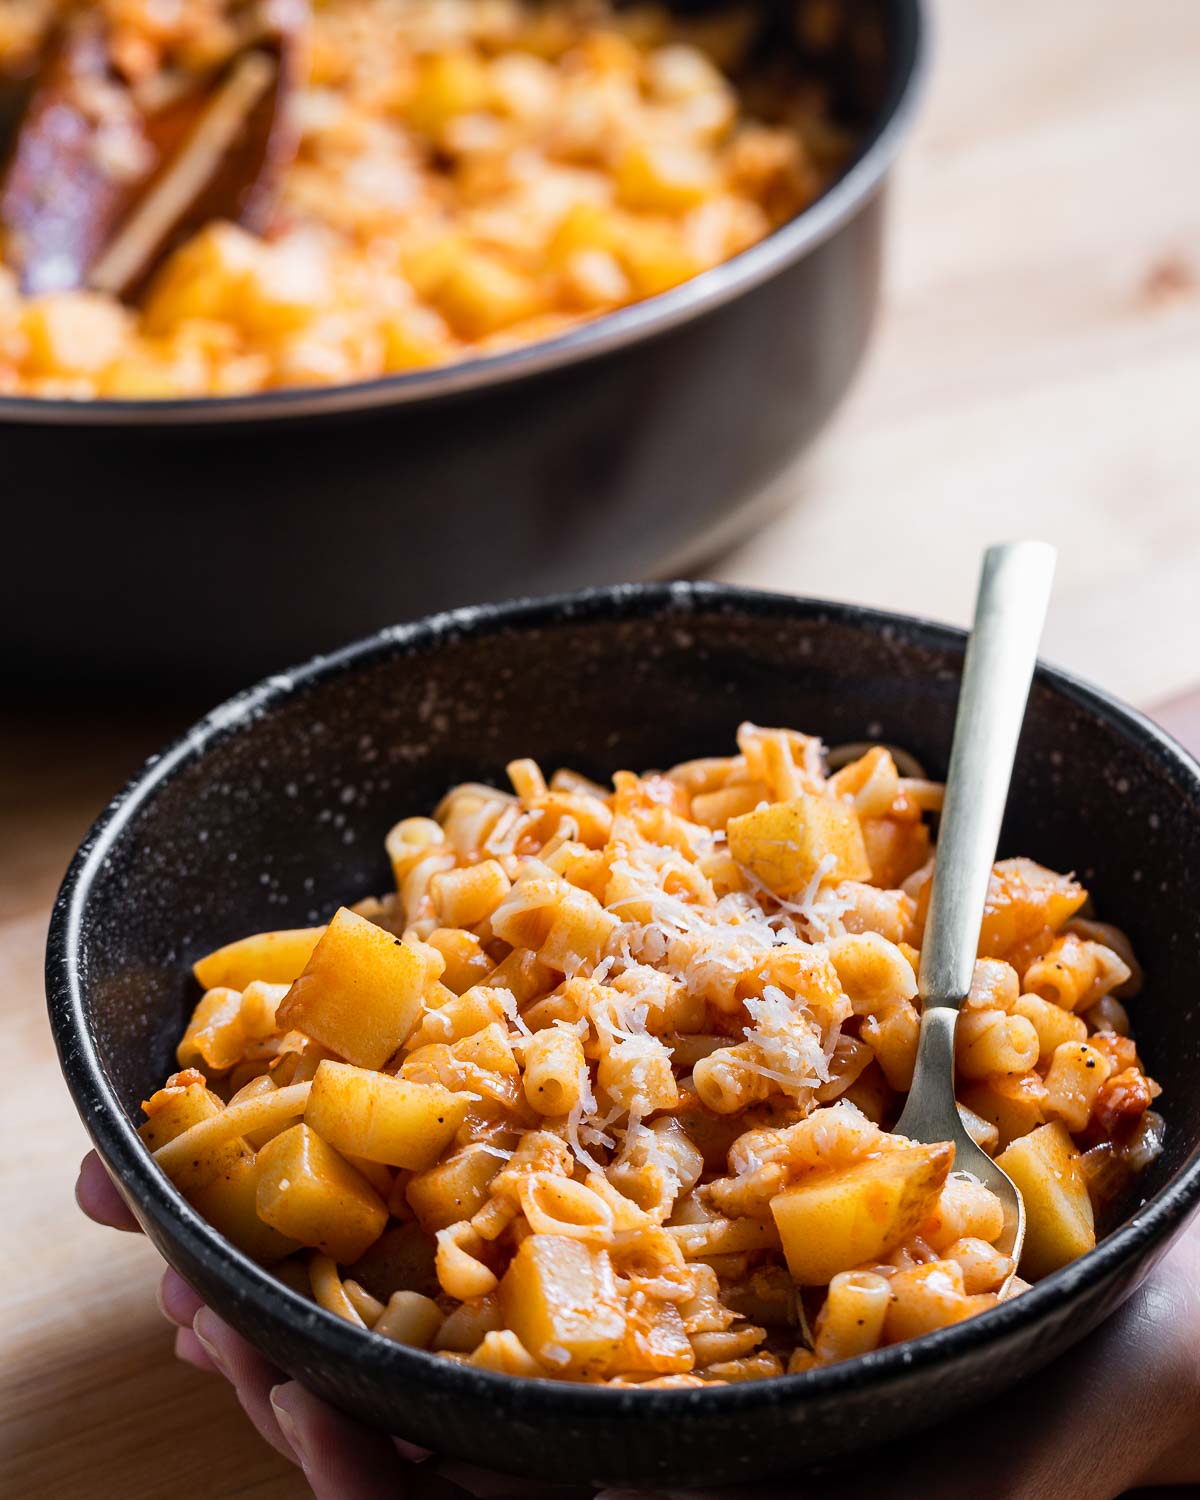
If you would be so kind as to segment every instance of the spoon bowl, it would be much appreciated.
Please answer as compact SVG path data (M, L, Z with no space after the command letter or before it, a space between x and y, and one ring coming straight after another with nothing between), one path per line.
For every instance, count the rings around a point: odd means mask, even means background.
M1005 1215L1004 1230L995 1247L1012 1260L1014 1267L999 1289L1001 1297L1009 1292L1023 1248L1026 1220L1023 1198L1012 1180L970 1135L953 1095L954 1039L958 1011L947 1006L935 1006L922 1019L919 1072L914 1075L914 1084L895 1131L923 1143L950 1141L955 1149L953 1173L967 1174L981 1183L999 1198ZM940 1079L950 1080L948 1103L937 1083ZM919 1076L923 1086L916 1087Z

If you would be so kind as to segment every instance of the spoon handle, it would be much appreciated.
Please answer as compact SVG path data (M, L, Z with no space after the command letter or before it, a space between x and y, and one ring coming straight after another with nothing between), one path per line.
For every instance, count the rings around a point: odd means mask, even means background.
M942 1006L957 1011L969 992L988 887L1055 566L1056 551L1045 542L1023 541L993 546L985 553L972 633L966 651L919 975L919 992L925 1010Z

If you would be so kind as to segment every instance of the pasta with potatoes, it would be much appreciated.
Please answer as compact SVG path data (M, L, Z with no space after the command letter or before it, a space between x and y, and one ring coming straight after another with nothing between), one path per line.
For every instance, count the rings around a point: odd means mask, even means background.
M651 3L620 7L598 0L96 0L7 0L0 8L0 106L23 92L5 79L38 78L8 174L0 173L0 394L85 400L214 397L363 381L445 365L554 337L607 313L665 292L752 247L815 200L850 161L856 135L837 117L830 83L841 38L865 24L856 7L804 2L795 12L740 4L683 16ZM161 186L185 177L172 119L189 99L212 115L245 66L273 78L276 102L259 176L216 204L205 177L170 195ZM141 233L153 204L182 197L174 232ZM798 30L807 57L789 70L767 27ZM58 167L56 223L44 233L47 170ZM67 83L60 36L73 37L82 11L88 26L64 57L76 64ZM225 146L206 170L220 181L231 169ZM76 266L63 250L100 244Z
M1005 1253L1002 1204L979 1180L956 1170L952 1143L918 1144L892 1132L911 1079L921 1009L916 985L941 789L900 769L889 749L874 746L835 770L818 739L744 723L735 754L639 775L618 770L609 787L521 760L508 767L512 791L473 783L451 789L431 818L407 817L386 836L395 890L337 910L325 926L238 937L194 965L203 993L178 1047L179 1069L146 1104L141 1136L164 1172L230 1242L340 1318L403 1344L508 1375L624 1385L689 1386L800 1372L919 1336L988 1309L1095 1246L1097 1219L1161 1148L1163 1124L1127 1021L1141 978L1125 935L1092 920L1082 885L1024 858L994 865L974 977L956 1037L963 1124L1021 1187L1029 1218L1021 1267Z

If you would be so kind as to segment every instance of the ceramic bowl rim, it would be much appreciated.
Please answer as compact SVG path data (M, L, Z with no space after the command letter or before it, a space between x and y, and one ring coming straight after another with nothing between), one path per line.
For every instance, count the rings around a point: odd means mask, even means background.
M62 1071L82 1121L143 1211L167 1242L176 1241L238 1300L258 1307L267 1323L284 1320L312 1339L314 1356L357 1362L401 1383L418 1380L448 1396L473 1395L503 1403L510 1413L542 1417L633 1413L650 1420L676 1418L700 1405L725 1415L835 1398L843 1392L883 1391L921 1370L998 1345L1125 1268L1142 1262L1200 1206L1200 1140L1164 1186L1093 1250L1015 1299L949 1328L836 1365L767 1380L717 1387L646 1391L533 1380L480 1370L401 1346L345 1322L301 1297L219 1236L152 1163L104 1071L88 1020L87 982L80 963L81 935L90 892L102 877L106 855L120 834L176 771L272 709L337 678L394 657L433 655L444 644L502 633L519 634L557 625L653 618L685 620L696 613L756 614L770 620L847 626L937 650L962 653L965 632L927 619L851 604L710 583L620 585L454 610L389 628L270 678L222 703L142 767L99 815L70 863L53 909L46 955L46 998ZM1136 751L1191 786L1200 816L1200 763L1148 718L1100 689L1041 662L1035 680L1099 720Z

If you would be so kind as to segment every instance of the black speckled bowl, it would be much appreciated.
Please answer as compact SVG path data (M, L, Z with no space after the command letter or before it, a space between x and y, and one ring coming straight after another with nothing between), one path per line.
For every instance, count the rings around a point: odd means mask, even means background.
M1200 1201L1200 925L1193 893L1200 862L1200 766L1140 715L1046 667L1038 671L1001 847L1081 874L1103 913L1127 926L1149 978L1135 1017L1150 1070L1163 1083L1168 1148L1143 1180L1144 1202L1098 1249L1012 1303L924 1339L818 1372L726 1388L642 1393L524 1381L462 1367L355 1330L290 1292L213 1232L151 1163L133 1131L139 1103L172 1067L172 1048L196 995L188 964L203 951L249 930L306 923L389 883L381 836L398 815L428 810L454 781L499 776L507 759L526 754L595 774L729 751L739 719L798 725L835 741L877 736L907 745L935 771L945 768L963 641L959 631L869 610L694 584L624 588L448 614L390 631L264 684L222 706L148 766L99 818L68 871L52 921L47 970L50 1013L67 1081L89 1132L153 1243L224 1317L287 1371L356 1416L443 1451L516 1472L552 1478L714 1483L763 1477L918 1428L1018 1381L1085 1334L1132 1292Z

